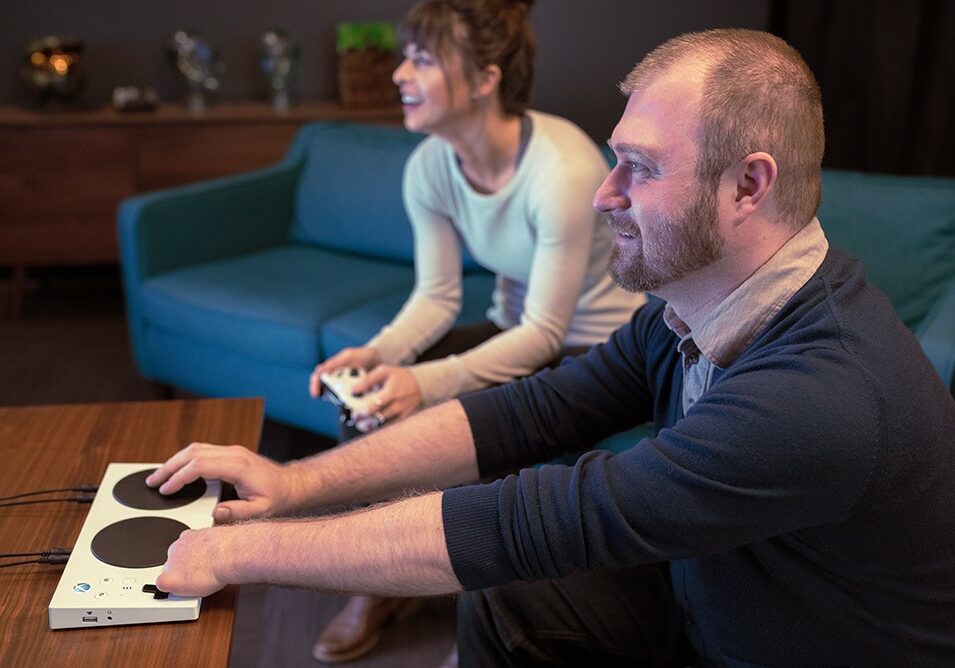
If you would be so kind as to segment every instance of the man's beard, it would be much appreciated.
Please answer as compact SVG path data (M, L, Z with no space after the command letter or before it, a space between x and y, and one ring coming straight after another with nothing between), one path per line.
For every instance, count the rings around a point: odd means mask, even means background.
M716 198L716 188L703 185L694 201L674 214L660 213L644 218L644 227L652 236L650 245L633 220L626 214L610 214L609 223L613 230L633 230L637 236L627 247L613 245L608 262L608 271L619 286L631 292L650 291L683 278L692 272L707 266L721 258L725 242L719 232Z

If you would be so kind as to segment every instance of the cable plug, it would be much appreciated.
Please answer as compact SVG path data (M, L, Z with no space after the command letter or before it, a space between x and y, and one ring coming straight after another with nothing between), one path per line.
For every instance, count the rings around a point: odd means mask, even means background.
M73 550L70 548L50 548L52 549L44 550L41 554L42 556L63 555L69 556Z
M50 564L63 564L68 563L69 555L65 554L50 554L48 555L43 555L37 559L37 563Z

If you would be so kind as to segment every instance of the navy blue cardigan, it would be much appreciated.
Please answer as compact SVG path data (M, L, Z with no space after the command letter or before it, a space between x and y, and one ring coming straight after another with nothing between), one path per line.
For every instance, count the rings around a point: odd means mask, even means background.
M683 416L680 399L682 375L675 335L662 323L663 303L647 304L605 344L530 378L461 398L475 438L481 475L585 449L605 436L652 419L661 430L623 453L589 452L574 465L527 469L490 484L461 487L444 492L443 513L447 543L455 573L466 589L477 589L514 581L562 577L576 570L669 560L675 595L694 623L689 629L696 648L719 665L955 665L955 402L886 298L865 282L861 263L831 250L821 267L734 363L718 373L696 405Z

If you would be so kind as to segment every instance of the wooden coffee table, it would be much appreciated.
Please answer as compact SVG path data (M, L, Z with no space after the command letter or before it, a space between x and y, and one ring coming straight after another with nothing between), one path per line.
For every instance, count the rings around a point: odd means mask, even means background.
M178 401L0 408L0 497L37 490L99 483L109 462L159 462L193 440L224 444L239 443L257 450L263 418L263 402L258 399L205 399ZM228 663L236 592L233 586L204 599L198 621L50 631L47 608L63 566L34 564L0 569L0 667L66 666L133 666L137 668L183 666L224 666ZM73 547L89 508L89 504L57 503L0 508L0 553L31 552L57 547Z

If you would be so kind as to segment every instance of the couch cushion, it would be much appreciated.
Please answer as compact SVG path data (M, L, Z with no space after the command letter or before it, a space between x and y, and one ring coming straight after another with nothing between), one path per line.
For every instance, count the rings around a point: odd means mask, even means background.
M405 293L385 296L360 305L326 321L321 332L321 348L328 356L346 347L361 345L378 333L382 325L390 321L399 310L409 295ZM487 273L466 275L463 280L464 303L456 324L469 325L486 320L486 312L491 304L491 295L494 285L494 276Z
M404 211L401 186L404 164L423 136L397 128L341 123L320 123L308 127L307 144L304 157L305 164L297 190L291 235L294 240L385 259L413 260L413 240L411 227Z
M904 323L914 329L939 297L948 281L955 277L955 179L894 176L833 170L823 170L823 200L818 216L831 245L848 250L865 262L869 281L887 293Z
M403 299L413 286L413 269L407 265L356 257L300 245L288 245L234 258L188 267L158 276L145 282L142 293L142 314L151 327L159 327L204 342L273 362L302 366L312 365L325 356L320 339L321 326L327 321L365 302L391 296Z

